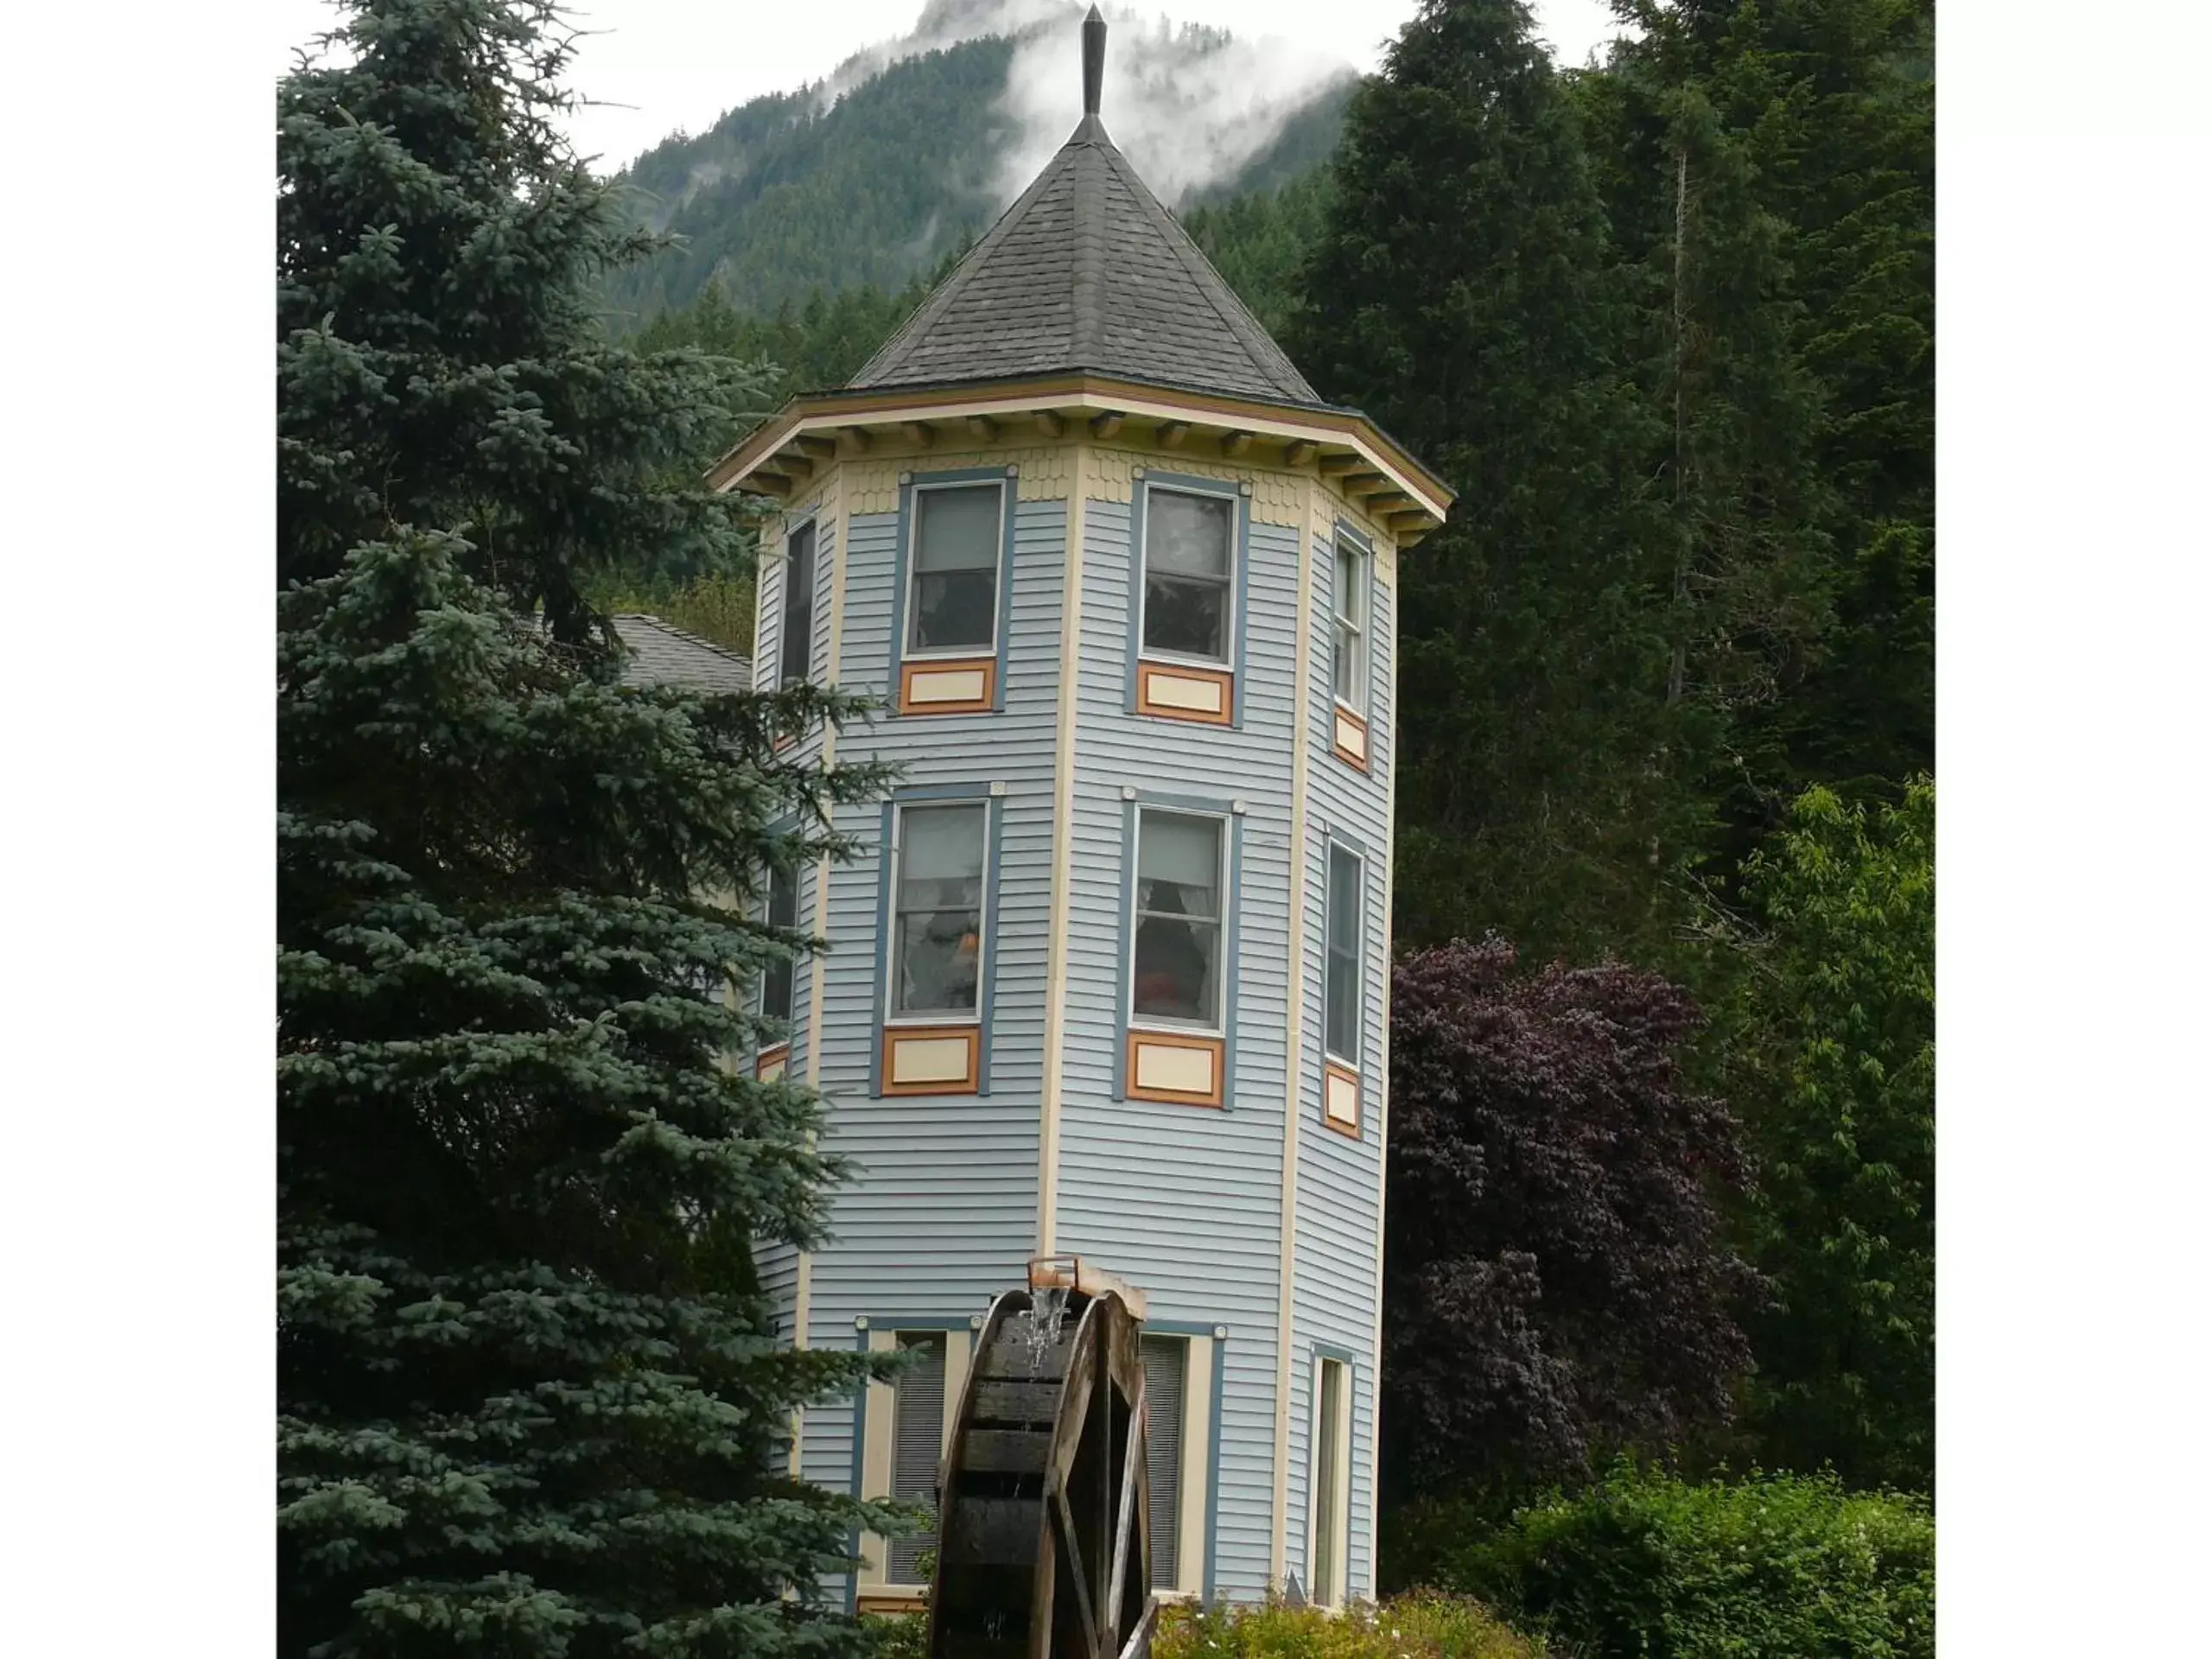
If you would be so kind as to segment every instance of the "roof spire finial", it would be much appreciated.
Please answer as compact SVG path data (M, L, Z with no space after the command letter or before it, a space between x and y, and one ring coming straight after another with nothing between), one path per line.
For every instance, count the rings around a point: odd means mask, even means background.
M1095 3L1090 9L1083 25L1084 113L1089 117L1097 117L1100 108L1107 24Z

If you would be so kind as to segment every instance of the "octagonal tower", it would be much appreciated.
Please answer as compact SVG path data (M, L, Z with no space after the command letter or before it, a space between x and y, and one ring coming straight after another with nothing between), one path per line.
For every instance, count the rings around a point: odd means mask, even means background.
M804 1414L792 1465L827 1486L927 1500L982 1313L1037 1254L1079 1254L1146 1289L1154 1582L1174 1592L1253 1600L1289 1580L1323 1603L1371 1594L1398 558L1445 515L1452 493L1362 414L1323 402L1115 149L1098 114L1105 29L1095 9L1085 23L1083 119L1035 181L846 388L795 399L714 468L712 483L779 504L763 540L754 674L762 688L797 677L874 695L885 707L871 724L804 738L802 753L898 762L904 776L890 801L844 816L872 854L778 880L771 912L827 938L830 954L760 988L791 1038L753 1062L823 1090L830 1146L860 1166L835 1198L831 1245L762 1252L782 1331L802 1345L918 1349L900 1383ZM861 1608L911 1603L932 1541L865 1539L848 1595Z

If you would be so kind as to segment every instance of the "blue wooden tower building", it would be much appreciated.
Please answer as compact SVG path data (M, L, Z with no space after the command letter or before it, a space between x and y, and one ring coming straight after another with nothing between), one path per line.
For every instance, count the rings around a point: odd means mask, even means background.
M836 1196L831 1245L764 1255L782 1327L798 1344L918 1349L899 1384L805 1413L791 1454L805 1477L832 1487L927 1499L985 1306L1039 1255L1076 1253L1144 1290L1152 1582L1169 1592L1253 1600L1290 1580L1323 1604L1372 1593L1398 559L1444 518L1451 492L1358 411L1325 404L1135 173L1100 121L1104 23L1086 24L1083 118L1043 173L847 387L795 399L716 466L715 486L772 496L780 509L763 537L754 675L761 686L799 677L874 694L885 706L870 725L805 738L814 753L897 761L905 777L889 802L851 814L873 855L776 881L770 911L828 939L830 953L760 989L791 1037L753 1064L803 1077L827 1096L828 1141L860 1167ZM850 1596L862 1608L912 1601L931 1539L865 1540Z

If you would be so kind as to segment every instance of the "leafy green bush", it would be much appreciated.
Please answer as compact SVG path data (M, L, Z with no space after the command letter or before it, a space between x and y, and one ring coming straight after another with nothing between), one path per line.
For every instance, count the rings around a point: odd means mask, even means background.
M1750 1659L1753 1656L1851 1656L1853 1659L1931 1659L1934 1653L1934 1520L1926 1499L1891 1493L1850 1493L1832 1478L1771 1477L1695 1484L1623 1466L1593 1486L1519 1511L1510 1524L1460 1553L1448 1576L1452 1586L1484 1598L1592 1659Z
M861 1622L874 1639L874 1659L923 1659L926 1652L927 1620L925 1613L862 1615Z
M1154 1647L1155 1659L1543 1659L1545 1648L1515 1633L1477 1601L1423 1591L1381 1604L1357 1604L1338 1613L1273 1603L1258 1608L1221 1604L1209 1609L1178 1603L1164 1607Z

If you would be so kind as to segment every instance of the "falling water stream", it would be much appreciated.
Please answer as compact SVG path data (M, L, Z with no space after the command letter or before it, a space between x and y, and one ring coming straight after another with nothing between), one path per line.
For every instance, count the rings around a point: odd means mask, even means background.
M1065 1286L1042 1287L1033 1294L1032 1307L1016 1316L1027 1321L1022 1337L1027 1349L1029 1373L1033 1376L1042 1370L1046 1360L1059 1344L1070 1293Z

